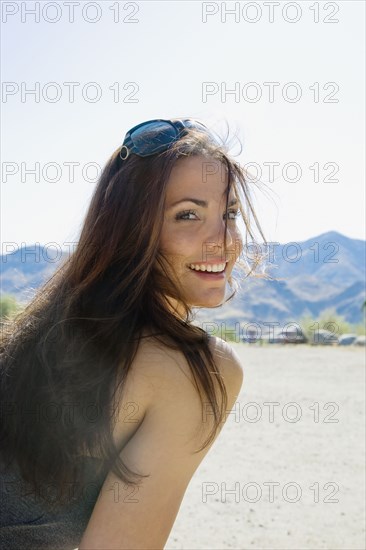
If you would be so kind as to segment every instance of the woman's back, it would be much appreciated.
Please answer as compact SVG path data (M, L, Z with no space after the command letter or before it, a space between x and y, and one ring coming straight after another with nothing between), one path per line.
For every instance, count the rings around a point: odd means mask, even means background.
M146 549L151 539L159 545L171 528L188 484L194 472L210 448L206 448L197 455L191 454L205 438L196 437L199 424L208 433L211 415L202 422L202 414L199 400L192 382L192 375L182 353L156 343L149 338L141 342L124 388L123 398L116 411L114 431L114 440L121 452L120 456L131 468L151 475L138 491L123 485L115 475L103 467L103 462L99 457L80 456L82 477L78 481L74 491L70 490L71 501L54 513L36 499L34 493L27 494L27 487L16 466L12 465L7 471L1 468L0 545L10 550L51 548L55 550L81 548L113 546L128 548L131 540L138 540ZM242 368L229 346L219 339L212 338L209 345L226 383L228 394L228 407L230 410L242 383ZM47 492L51 504L57 493L51 486ZM97 500L102 502L95 508Z
M189 482L219 434L220 429L209 446L201 448L213 424L212 411L203 407L194 386L192 374L182 353L158 346L148 346L149 353L140 355L134 366L130 395L135 397L134 402L139 406L142 421L136 432L123 449L120 455L125 464L135 471L148 475L137 489L122 483L112 471L107 477L85 533L79 546L79 550L95 548L148 549L163 548L171 530ZM243 383L243 368L236 353L228 344L217 338L211 338L209 345L227 390L227 411L231 410ZM109 492L113 486L113 495Z

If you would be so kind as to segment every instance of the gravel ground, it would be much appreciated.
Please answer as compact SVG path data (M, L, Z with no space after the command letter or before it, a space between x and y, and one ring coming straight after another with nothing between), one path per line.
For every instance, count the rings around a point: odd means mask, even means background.
M220 435L191 480L166 546L166 550L263 549L274 550L299 549L365 549L365 350L357 347L313 347L305 345L265 346L232 343L244 366L244 382L236 403Z

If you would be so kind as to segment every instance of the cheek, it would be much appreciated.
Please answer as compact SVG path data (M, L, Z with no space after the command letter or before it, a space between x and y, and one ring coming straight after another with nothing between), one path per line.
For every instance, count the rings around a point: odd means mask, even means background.
M160 243L160 250L167 258L176 273L180 273L182 275L187 269L187 263L193 259L199 257L201 248L193 236L189 237L187 233L177 232L168 232L162 236Z
M160 245L161 250L165 253L171 255L186 257L187 256L191 256L195 248L197 237L196 238L197 233L188 232L183 229L172 229L168 226L163 229L161 236Z

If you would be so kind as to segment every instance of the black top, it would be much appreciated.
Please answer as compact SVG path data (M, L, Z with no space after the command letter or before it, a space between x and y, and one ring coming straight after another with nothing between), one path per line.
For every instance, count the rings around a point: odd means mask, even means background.
M79 458L82 462L82 481L79 485L82 490L70 492L67 498L67 503L56 510L47 509L47 502L41 501L34 493L29 491L29 485L22 479L17 465L12 465L4 470L3 463L0 458L1 469L0 474L0 547L6 550L39 550L43 549L54 550L72 550L78 547L88 523L101 488L108 472L99 458L84 456ZM50 503L56 494L52 489L46 493Z

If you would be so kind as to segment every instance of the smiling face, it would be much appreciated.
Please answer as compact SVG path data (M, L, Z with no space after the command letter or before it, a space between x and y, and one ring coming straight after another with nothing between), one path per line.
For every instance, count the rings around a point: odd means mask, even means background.
M201 156L192 156L179 159L174 166L167 184L164 219L160 244L161 250L168 259L174 270L169 273L178 280L183 290L185 300L192 306L215 307L224 302L226 285L236 261L242 249L242 239L237 223L239 208L233 187L231 188L228 202L226 251L224 246L227 182L226 168L218 160ZM212 273L195 270L199 268L208 268ZM170 300L173 305L177 307L176 301ZM217 273L223 269L223 273Z

